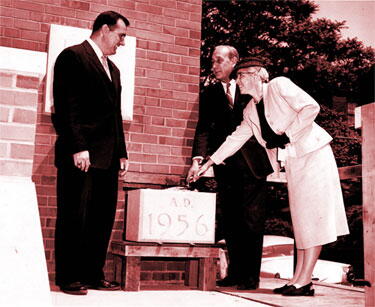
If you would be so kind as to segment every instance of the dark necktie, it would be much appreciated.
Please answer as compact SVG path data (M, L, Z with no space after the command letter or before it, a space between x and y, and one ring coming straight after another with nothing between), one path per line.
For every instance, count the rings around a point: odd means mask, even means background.
M228 100L230 108L233 108L234 103L233 98L230 91L230 85L232 84L228 83L226 85L226 96Z

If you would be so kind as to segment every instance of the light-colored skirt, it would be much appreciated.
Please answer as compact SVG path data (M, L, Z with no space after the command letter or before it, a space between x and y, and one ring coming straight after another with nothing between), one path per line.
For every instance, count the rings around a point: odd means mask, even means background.
M322 148L298 158L292 157L286 157L286 173L288 184L289 203L296 245L297 249L306 249L314 246L323 245L337 240L338 236L348 234L349 232L338 171L335 159L329 144Z

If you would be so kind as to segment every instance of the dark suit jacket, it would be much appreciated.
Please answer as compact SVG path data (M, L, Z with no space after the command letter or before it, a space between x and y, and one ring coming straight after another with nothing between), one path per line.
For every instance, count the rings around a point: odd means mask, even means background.
M121 92L120 73L117 67L109 60L109 65L112 81L108 77L102 65L88 41L65 49L58 57L55 64L53 88L55 113L52 118L58 137L56 142L55 163L58 168L66 163L72 163L72 154L88 149L90 156L91 167L108 169L114 159L127 158L127 154L124 137L121 112Z
M192 156L200 156L207 157L216 151L225 140L227 136L231 134L241 122L243 118L243 110L252 97L248 95L241 95L237 85L233 111L230 109L221 81L209 86L203 90L200 96L199 115L199 119L196 129L192 153ZM252 137L241 149L241 153L253 175L257 178L264 178L273 171L266 152L264 148Z

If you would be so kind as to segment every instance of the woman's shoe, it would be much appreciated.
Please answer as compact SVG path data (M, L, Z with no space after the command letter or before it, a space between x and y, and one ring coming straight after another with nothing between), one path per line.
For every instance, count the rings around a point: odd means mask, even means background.
M273 293L277 294L281 294L288 289L294 285L290 285L286 284L284 286L277 288L273 289Z
M294 285L290 286L290 288L282 292L282 295L287 296L314 296L314 289L312 289L312 283L310 283L306 285L299 288L296 288Z

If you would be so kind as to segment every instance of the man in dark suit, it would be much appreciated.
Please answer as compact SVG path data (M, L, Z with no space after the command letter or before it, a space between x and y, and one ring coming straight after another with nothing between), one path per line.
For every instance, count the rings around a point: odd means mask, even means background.
M254 139L250 139L236 154L226 160L224 165L214 166L214 172L218 187L218 202L221 206L223 217L223 233L227 247L229 259L228 273L225 279L218 281L218 286L236 286L241 290L258 288L261 262L265 216L265 208L266 176L273 171L266 152ZM203 159L213 153L235 129L243 119L243 110L252 97L245 95L241 95L235 80L231 78L231 74L239 58L237 50L231 46L222 45L216 47L212 56L212 70L218 82L208 86L202 91L200 98L199 120L196 129L192 154L193 162L187 176L189 181L196 176Z
M55 164L57 168L57 215L55 239L56 283L64 293L83 295L87 294L87 289L108 290L119 290L119 284L105 280L103 270L109 241L114 221L117 201L118 175L124 176L128 167L128 160L124 137L121 112L121 86L119 69L106 57L116 53L117 48L125 44L124 40L129 22L124 16L112 11L100 13L94 22L91 37L80 44L67 48L61 52L55 63L53 89L55 113L52 118L58 136L55 146Z

